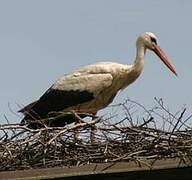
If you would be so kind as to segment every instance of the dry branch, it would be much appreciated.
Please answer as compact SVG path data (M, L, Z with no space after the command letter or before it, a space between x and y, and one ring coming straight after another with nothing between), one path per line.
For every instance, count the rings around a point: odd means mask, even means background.
M0 125L0 170L11 170L48 167L61 166L74 166L83 164L94 163L116 162L123 161L133 161L139 164L146 163L146 159L151 159L155 160L165 158L179 158L186 163L192 163L192 131L190 125L191 115L187 116L187 112L185 108L175 115L168 110L161 99L160 100L156 99L157 106L149 110L145 107L137 102L126 99L125 103L110 107L111 108L119 108L124 115L107 117L96 117L92 120L93 116L88 120L80 119L79 124L70 124L64 127L53 127L45 126L40 129L31 129L26 126L18 124L8 124ZM90 138L90 132L94 125L97 129L95 143L91 143ZM74 133L79 132L79 138L74 138ZM147 164L148 166L152 166L152 164ZM58 115L61 116L62 112Z

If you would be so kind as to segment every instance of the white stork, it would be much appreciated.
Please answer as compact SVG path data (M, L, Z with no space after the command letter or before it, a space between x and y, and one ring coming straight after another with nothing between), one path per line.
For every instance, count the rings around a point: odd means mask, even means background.
M69 74L65 75L56 81L40 98L40 99L32 103L20 110L25 116L22 121L24 124L28 122L32 119L35 120L39 119L46 118L50 112L67 111L73 111L81 113L87 113L96 114L100 109L104 108L112 102L118 91L125 88L130 84L136 80L141 73L143 69L144 65L144 57L147 49L152 50L176 76L177 74L174 68L171 64L168 58L157 43L157 38L153 33L149 32L145 32L138 37L136 43L136 57L134 63L130 65L125 64L121 64L113 62L102 62L86 66L79 69Z

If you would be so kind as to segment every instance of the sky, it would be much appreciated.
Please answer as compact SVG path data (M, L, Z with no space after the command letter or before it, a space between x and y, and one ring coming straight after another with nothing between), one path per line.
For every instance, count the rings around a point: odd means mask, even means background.
M191 81L192 73L192 60L191 56L192 48L192 25L191 21L192 13L191 9L192 5L192 1L188 0L183 1L177 0L164 0L160 1L154 0L117 0L99 0L95 1L85 0L35 0L31 1L21 0L1 0L0 3L0 108L0 124L5 120L4 115L8 118L10 122L19 122L21 118L16 112L21 107L37 99L61 76L74 70L79 67L101 61L115 61L121 63L130 64L134 61L135 55L135 42L138 35L146 31L154 32L158 36L158 41L164 51L168 54L178 73L178 77L176 77L161 63L154 53L148 51L145 58L145 65L144 70L140 77L131 85L125 90L119 93L114 102L117 103L129 98L150 107L154 105L154 97L162 98L171 111L176 111L181 107L186 106L189 112L192 111Z

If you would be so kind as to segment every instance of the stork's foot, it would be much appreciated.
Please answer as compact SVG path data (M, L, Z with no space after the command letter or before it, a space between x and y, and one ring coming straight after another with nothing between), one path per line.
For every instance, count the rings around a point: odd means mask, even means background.
M74 139L76 142L79 141L79 134L78 130L75 130L73 135Z
M96 142L96 133L97 131L96 126L93 125L91 128L90 137L91 144L95 144Z

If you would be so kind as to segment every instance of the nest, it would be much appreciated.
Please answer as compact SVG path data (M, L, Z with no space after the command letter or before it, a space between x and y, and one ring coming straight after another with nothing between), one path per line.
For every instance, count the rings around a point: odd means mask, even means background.
M80 119L80 123L67 125L64 127L51 127L45 126L40 129L31 129L26 126L18 124L8 124L0 125L0 171L12 170L61 166L77 166L85 164L94 163L118 162L123 161L129 162L133 161L138 164L143 163L152 166L152 164L147 164L147 160L150 159L154 162L159 159L172 158L178 158L185 163L192 163L192 130L190 124L192 115L188 114L185 107L174 114L167 109L161 99L155 99L155 106L149 109L138 103L127 99L124 103L109 107L109 111L108 116L95 117ZM93 130L95 134L94 141L89 139L94 136Z

